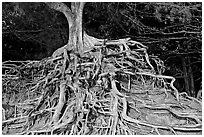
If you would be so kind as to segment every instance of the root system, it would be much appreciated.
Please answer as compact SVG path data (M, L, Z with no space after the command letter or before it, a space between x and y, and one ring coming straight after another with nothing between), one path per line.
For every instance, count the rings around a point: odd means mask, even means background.
M94 47L90 48L81 55L70 51L64 50L63 56L51 57L38 61L9 61L3 62L2 91L2 134L40 135L139 135L164 134L168 135L175 134L202 134L202 103L195 98L191 97L184 93L179 93L173 84L175 80L174 77L162 75L164 68L163 62L158 58L154 56L149 56L147 52L147 47L138 42L125 38L127 39L112 40L106 41L95 39Z

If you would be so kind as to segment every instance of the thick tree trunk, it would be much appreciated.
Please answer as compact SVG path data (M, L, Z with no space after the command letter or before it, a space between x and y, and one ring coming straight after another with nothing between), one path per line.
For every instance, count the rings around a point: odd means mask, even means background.
M84 3L83 3L75 2L77 3L72 3L71 5L71 9L73 16L72 15L72 20L67 22L69 22L69 40L68 44L69 48L70 46L72 47L73 45L74 49L74 50L78 51L80 54L83 50L83 36L82 32L83 34L82 25L82 19Z
M69 38L68 42L65 46L60 48L52 54L54 55L52 56L57 56L63 53L63 50L66 49L71 51L72 50L79 53L80 55L84 50L83 37L82 20L83 10L85 3L81 2L75 2L71 3L71 10L66 4L59 2L61 3L55 2L51 2L53 3L47 3L47 5L51 8L63 13L67 19L69 27Z

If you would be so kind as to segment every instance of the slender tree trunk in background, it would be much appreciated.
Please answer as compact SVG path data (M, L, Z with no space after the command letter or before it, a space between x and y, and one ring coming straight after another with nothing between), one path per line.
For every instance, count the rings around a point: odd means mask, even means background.
M184 83L185 90L187 93L187 94L191 96L190 90L189 89L189 85L188 74L187 70L186 61L185 57L181 56L182 66L183 67L184 79L185 85Z
M191 62L189 56L187 56L188 69L189 79L189 84L190 82L189 87L191 95L191 96L196 97L196 94L194 84L193 71L192 73Z

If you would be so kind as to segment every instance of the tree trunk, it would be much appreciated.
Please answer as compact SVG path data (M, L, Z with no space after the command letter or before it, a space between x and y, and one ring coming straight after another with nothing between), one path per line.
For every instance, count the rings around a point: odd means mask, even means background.
M82 32L83 34L82 27L82 19L84 3L81 3L77 2L75 3L71 3L71 8L73 16L71 17L73 17L71 21L69 21L69 41L68 46L71 47L73 46L75 51L78 51L80 54L83 50L83 37Z
M184 77L185 86L184 84L185 90L187 93L187 94L191 96L191 94L189 89L189 85L188 74L186 66L187 68L186 64L186 60L185 57L181 56L182 65L183 69Z
M194 84L194 80L191 66L190 58L188 56L187 58L188 68L189 80L189 84L190 82L189 87L191 95L191 96L196 97L196 94Z
M46 3L50 8L55 9L55 10L63 13L67 19L69 27L69 38L68 43L64 46L60 48L53 53L53 56L57 56L63 53L64 51L64 49L71 51L78 52L76 53L82 54L84 48L83 43L83 35L82 24L82 20L83 10L85 3L81 2L75 2L71 3L71 10L66 4L59 2L52 2L50 3Z

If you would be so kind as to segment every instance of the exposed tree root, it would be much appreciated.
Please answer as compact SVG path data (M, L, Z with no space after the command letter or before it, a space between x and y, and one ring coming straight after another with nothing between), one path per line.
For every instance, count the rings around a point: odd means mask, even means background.
M2 123L2 128L3 134L18 134L49 135L53 134L82 135L96 134L101 135L116 135L169 134L202 134L202 105L200 101L183 93L179 93L173 84L175 80L174 77L161 75L164 67L162 61L155 57L149 57L147 53L147 47L138 42L129 39L111 40L110 41L93 38L85 34L85 46L87 46L83 56L63 48L54 53L52 57L40 61L16 62L11 61L3 62L3 87L2 94L3 98ZM155 61L156 66L152 66L150 60Z

